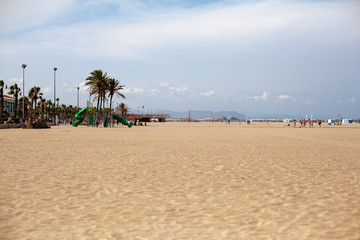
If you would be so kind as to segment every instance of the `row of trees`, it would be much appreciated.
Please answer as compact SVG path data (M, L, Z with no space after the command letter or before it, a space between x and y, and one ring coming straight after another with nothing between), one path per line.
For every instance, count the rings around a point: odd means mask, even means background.
M15 118L18 119L22 116L23 102L24 99L24 108L25 116L44 119L45 118L50 118L54 113L59 114L61 120L72 116L79 110L71 105L67 106L64 104L59 105L59 99L57 98L55 104L50 100L43 99L43 94L40 87L35 86L30 89L28 95L20 97L22 94L21 90L16 83L9 87L8 94L14 96L15 100ZM125 99L124 93L121 93L125 86L121 85L119 81L109 76L100 69L92 71L89 77L87 77L85 85L89 88L90 95L94 97L94 101L97 101L96 111L101 113L105 106L105 102L110 99L110 110L112 107L112 102L114 95ZM3 111L4 107L4 90L8 87L5 85L3 80L0 80L0 118L6 117ZM116 107L116 111L120 113L125 117L130 109L126 104L122 103Z
M80 110L76 107L71 106L73 105L68 105L63 104L59 105L59 98L56 99L56 103L54 103L50 100L43 99L43 94L40 87L34 86L29 91L28 96L21 96L22 94L21 90L16 83L14 85L10 86L7 93L15 98L14 109L14 113L13 117L18 120L22 115L23 103L24 101L24 112L26 117L39 118L43 119L46 118L50 119L53 116L54 112L59 115L60 119L72 118L71 117ZM4 90L8 89L4 82L5 81L0 80L0 116L4 116L1 118L4 120L10 114L3 111L4 107Z

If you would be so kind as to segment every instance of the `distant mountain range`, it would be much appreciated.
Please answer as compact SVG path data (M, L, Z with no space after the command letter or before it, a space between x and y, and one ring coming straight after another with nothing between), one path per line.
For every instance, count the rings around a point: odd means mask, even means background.
M235 117L241 119L246 119L246 116L240 113L233 111L221 111L217 112L209 111L190 111L190 115L191 119L197 119L212 118L229 117ZM184 112L166 111L165 112L165 113L170 115L170 117L175 118L187 118L189 117L189 113L188 111Z
M220 111L216 112L212 111L190 111L190 117L193 119L215 118L226 117L234 117L243 120L247 118L245 115L234 111ZM287 115L279 114L255 114L257 115L248 116L248 119L301 119L305 117L303 116ZM171 111L164 111L164 113L169 114L171 118L188 118L189 114L188 110L183 112Z

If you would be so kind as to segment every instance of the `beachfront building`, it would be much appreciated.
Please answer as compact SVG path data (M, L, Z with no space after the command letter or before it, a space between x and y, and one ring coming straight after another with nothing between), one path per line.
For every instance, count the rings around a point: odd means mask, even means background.
M15 112L15 98L7 95L4 95L4 103L3 107L4 105L3 111L7 112L11 116L13 116Z
M348 124L352 122L350 119L342 119L342 124Z

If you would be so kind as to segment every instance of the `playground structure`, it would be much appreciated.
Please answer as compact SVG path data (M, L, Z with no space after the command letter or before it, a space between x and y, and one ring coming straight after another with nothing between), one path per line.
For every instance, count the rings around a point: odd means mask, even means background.
M75 114L75 118L77 121L73 123L73 127L77 127L79 125L84 121L84 117L82 115L88 111L90 114L88 120L88 124L90 125L94 125L94 117L92 114L92 108L90 107L86 107L82 109L77 113ZM132 123L127 121L120 117L116 115L113 115L113 119L117 120L117 123L122 123L123 125L127 125L129 128L132 127ZM110 117L106 116L106 118L104 122L104 127L108 127Z
M81 115L87 111L87 107L84 108L77 113L75 115L75 119L79 120L78 121L73 123L73 127L76 127L84 121L84 117Z
M128 122L116 115L113 115L113 117L116 121L117 119L117 123L121 122L123 125L127 125L129 128L132 127L132 123L130 122Z

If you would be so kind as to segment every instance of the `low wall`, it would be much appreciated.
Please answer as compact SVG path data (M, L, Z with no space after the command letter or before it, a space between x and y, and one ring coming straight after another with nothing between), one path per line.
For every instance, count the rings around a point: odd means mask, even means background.
M0 129L17 128L20 128L21 124L0 124Z

